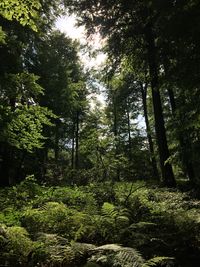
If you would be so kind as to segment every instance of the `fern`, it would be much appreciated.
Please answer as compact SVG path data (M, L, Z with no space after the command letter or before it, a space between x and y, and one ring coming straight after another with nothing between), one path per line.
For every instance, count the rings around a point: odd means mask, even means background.
M129 223L128 213L127 209L123 208L119 208L110 203L106 202L105 202L102 207L101 214L102 212L102 217L103 219L107 219L120 226L121 225L123 227L128 225Z
M117 266L124 267L138 267L142 266L143 262L144 262L141 256L135 249L131 248L126 248L126 247L119 251L119 252L116 256L114 260L113 267L119 267Z
M36 258L38 257L37 261L41 261L40 257L39 259L40 253L38 252L42 251L42 254L45 254L45 259L43 259L43 263L45 264L47 263L51 265L49 266L54 266L59 265L64 263L67 265L69 265L73 263L75 258L75 254L72 248L68 245L67 244L67 239L61 237L55 234L52 234L40 233L37 240L41 244L40 246L40 250L35 252L34 257ZM36 261L36 259L33 260Z
M145 262L142 266L143 267L171 267L175 266L174 262L174 258L170 257L155 257Z
M118 212L116 210L114 205L110 203L106 202L105 202L102 207L102 215L106 217L106 216L115 219L118 214Z
M101 265L102 264L115 267L141 267L144 261L141 256L135 249L126 247L122 247L118 245L114 244L110 244L99 247L98 247L92 250L92 255L88 262L91 262L96 263Z
M119 242L119 236L120 236L119 232L121 231L129 225L129 221L127 209L118 207L113 205L113 204L106 202L102 205L101 214L102 214L99 218L97 222L98 227L101 235L104 238L104 242Z
M87 261L88 256L89 256L91 251L96 248L96 246L91 244L85 243L72 242L71 244L71 248L73 251L75 255L75 257L74 264L75 262L77 267L78 265L78 263L82 262L82 263Z
M35 246L35 243L30 239L27 231L23 228L18 226L6 227L5 225L1 225L0 228L0 265L4 266L8 264L10 266L17 266L22 263L26 264L28 259L28 255L31 253Z

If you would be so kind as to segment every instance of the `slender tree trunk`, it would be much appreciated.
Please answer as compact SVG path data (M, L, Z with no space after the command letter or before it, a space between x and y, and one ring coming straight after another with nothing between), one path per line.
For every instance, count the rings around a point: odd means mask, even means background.
M195 174L192 162L190 159L190 157L187 152L189 150L191 150L191 145L188 137L183 135L181 132L178 137L181 150L181 158L183 166L183 170L186 174L191 182L193 183L195 179ZM173 116L175 116L176 106L176 104L174 94L172 89L168 89L168 93L171 107Z
M117 159L119 152L119 147L118 132L117 116L117 111L116 98L114 94L113 103L114 107L113 107L114 123L114 131L115 147L115 158ZM118 166L117 165L116 176L116 181L120 181L120 170Z
M75 124L73 121L73 127L72 131L73 131L72 141L72 145L71 158L71 168L74 169L74 158L75 144L75 136L74 138L75 132Z
M187 152L189 150L191 150L191 145L189 139L187 136L183 136L183 133L179 133L179 134L178 138L181 150L181 159L183 167L183 170L185 174L193 184L194 180L195 180L195 174L192 161L191 162L190 157ZM175 118L176 114L175 113L177 109L176 105L176 101L174 95L173 89L172 88L168 88L167 90L168 92L169 100L171 108L172 114ZM165 59L165 63L164 68L166 73L168 73L168 69L169 63L168 64L166 57Z
M97 153L97 158L99 158L103 169L102 177L102 181L106 181L107 177L107 169L104 163L103 157L102 157L100 148L99 147L98 145L97 147L97 151L96 149Z
M118 129L117 124L117 111L116 100L114 99L113 103L114 107L113 108L114 122L114 135L116 142L116 151L117 149L117 143L118 131L117 127Z
M167 89L168 93L169 99L172 112L173 115L175 115L176 108L176 104L173 90L170 88Z
M150 127L148 115L147 104L147 99L146 101L147 93L147 83L145 83L144 87L143 84L140 85L142 96L143 109L145 121L147 136L149 146L149 150L151 162L153 170L153 174L155 179L159 180L159 174L156 161L154 150L153 140L152 139Z
M156 54L155 39L150 24L146 29L145 35L148 46L148 55L149 69L151 81L152 95L154 112L155 126L157 141L160 160L160 163L162 178L164 185L169 186L167 187L172 187L176 186L176 182L174 176L171 164L168 161L170 155L167 143L166 132L164 123L163 112L161 103L161 99L158 84L158 69L156 61Z
M128 146L129 160L131 163L132 157L132 145L131 134L130 119L129 104L128 99L127 102L127 110L126 108L127 114L127 118L128 134Z
M188 152L192 150L190 140L189 142L189 137L185 136L184 137L182 133L179 135L179 139L181 150L181 157L182 163L184 167L183 168L187 176L192 184L195 184L195 173L192 160L191 159L191 154Z
M55 160L56 164L58 162L59 154L59 124L61 124L57 121L56 120L55 131L55 143L54 148Z
M75 144L76 142L75 151L75 168L78 169L79 167L79 111L77 111L76 114L76 122L75 137Z

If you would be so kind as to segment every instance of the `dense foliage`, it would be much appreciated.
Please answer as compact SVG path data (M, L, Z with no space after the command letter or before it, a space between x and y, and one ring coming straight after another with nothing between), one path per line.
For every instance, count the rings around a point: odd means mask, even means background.
M58 262L63 262L64 266L83 265L87 262L95 262L101 265L108 261L109 266L142 266L142 261L145 266L191 266L195 266L199 260L200 247L199 238L199 215L200 203L191 197L191 193L182 193L175 190L171 190L142 182L126 183L94 183L86 186L60 187L50 187L38 185L33 177L28 177L21 184L11 188L1 189L1 210L0 217L2 222L0 235L1 239L1 264L7 263L11 265L14 261L16 266L57 266ZM115 247L116 245L99 249L104 244L120 243L122 247ZM159 265L159 261L167 262ZM127 257L133 257L130 262ZM134 253L130 248L136 249ZM115 260L120 265L115 265ZM115 254L118 260L114 259Z
M1 0L0 5L0 266L79 266L148 267L197 266L200 259L200 222L199 218L200 166L200 49L200 4L198 0L138 0L132 1L112 0ZM103 66L97 70L87 69L80 60L80 54L84 52L90 55L96 54L91 47L84 46L54 28L58 17L65 14L77 15L79 25L84 25L89 37L98 32L103 39L102 52L107 54L107 60ZM99 96L104 98L103 104L98 101Z

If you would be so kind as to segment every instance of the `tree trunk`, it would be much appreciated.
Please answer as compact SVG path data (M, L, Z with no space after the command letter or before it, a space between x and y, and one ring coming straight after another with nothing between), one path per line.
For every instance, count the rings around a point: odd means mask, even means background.
M115 157L117 160L119 152L119 147L118 132L117 116L117 108L116 101L116 97L114 94L113 101L113 105L114 105L113 109L114 121L114 131L115 147ZM120 170L118 166L117 167L116 171L116 175L115 179L116 181L120 181Z
M59 121L56 121L55 128L55 143L54 148L55 160L56 164L58 162L59 152L59 125L60 125Z
M76 143L75 150L75 168L78 169L79 167L79 111L77 111L76 114L76 122L75 137L75 145Z
M190 139L186 137L188 136L184 136L183 133L179 133L178 138L181 150L181 158L183 169L183 171L188 178L193 183L195 179L195 174L192 161L191 162L190 157L187 152L189 150L191 150L191 145L189 140ZM175 113L177 109L176 105L176 101L174 95L173 89L172 88L168 88L167 90L168 92L169 100L171 108L172 114L175 118L176 114ZM167 60L165 56L165 61L164 66L165 72L168 73L169 62Z
M149 68L151 83L152 95L154 112L155 126L157 141L160 160L160 163L162 178L164 185L169 186L167 187L172 187L176 186L176 182L174 176L171 164L168 161L170 155L167 142L166 133L164 122L163 113L160 94L158 84L158 69L156 61L156 54L155 39L150 24L146 29L145 35L148 47L148 58Z
M175 116L176 104L173 90L170 88L167 89L168 93L169 99L172 112L172 114L174 114Z
M128 134L128 146L129 160L131 163L132 157L132 149L131 134L130 119L129 105L129 101L127 99L127 111L126 109L127 113L127 118Z
M72 139L72 144L71 159L71 168L74 169L74 158L75 144L75 136L74 138L75 132L75 124L73 121L73 130L72 128L73 133L71 134L73 134Z
M140 85L142 96L143 109L145 121L147 136L149 146L149 150L151 162L153 170L153 174L155 179L159 180L159 174L156 161L154 150L153 142L151 134L149 120L148 116L147 103L146 96L147 98L147 83L145 83L144 87L143 84Z

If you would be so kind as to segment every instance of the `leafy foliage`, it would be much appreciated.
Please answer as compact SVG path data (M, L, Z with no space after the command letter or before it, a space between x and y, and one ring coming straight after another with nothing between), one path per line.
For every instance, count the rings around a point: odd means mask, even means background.
M17 266L20 266L22 262L23 263L27 261L27 258L29 254L33 250L34 246L34 242L30 240L28 232L23 228L18 226L6 227L5 225L1 225L1 231L0 235L1 241L0 247L1 245L1 250L0 259L2 263L6 262L6 261Z
M45 138L43 135L43 129L45 125L52 126L50 118L56 118L54 114L46 108L41 107L37 106L31 106L29 107L25 106L20 108L20 107L16 109L14 113L12 113L12 120L8 123L6 131L6 137L10 145L14 146L19 149L23 149L31 153L35 148L42 148L44 143Z
M106 194L107 184L98 191L100 185L96 184L78 187L49 187L38 185L34 178L30 176L19 185L9 189L1 189L1 207L0 220L7 226L3 226L1 241L3 245L6 240L14 240L9 244L17 244L15 240L16 236L21 235L18 241L27 244L27 252L23 255L23 244L18 246L19 250L15 250L17 256L18 252L25 262L30 251L31 263L41 262L48 264L54 264L72 262L86 261L88 256L92 263L102 265L104 260L114 266L126 266L126 264L139 264L135 249L150 261L144 262L150 266L173 266L174 261L170 258L174 258L180 266L187 256L188 251L192 251L191 258L198 258L200 248L199 237L199 210L200 206L199 201L190 199L188 194L144 184L143 182L129 183L118 183L113 185L112 192L114 196L112 202L108 202L110 195ZM81 243L89 243L98 246L115 242L131 249L121 247L117 245L100 249ZM102 204L100 199L108 200ZM8 231L13 237L8 238ZM136 257L133 263L132 257Z
M89 260L89 262L94 262L101 265L106 265L115 267L121 267L125 266L130 267L138 267L142 266L143 260L139 253L135 250L131 248L122 247L118 245L114 244L108 244L110 245L106 245L95 248L92 252L92 256Z
M154 267L158 266L157 267L161 266L162 267L162 266L165 267L163 266L167 267L171 267L175 266L174 263L174 258L166 257L156 257L154 258L153 258L145 262L142 266L143 267L151 267L156 266Z
M8 20L12 20L14 19L20 22L23 26L27 25L31 27L32 29L36 31L37 27L34 20L38 19L39 11L41 7L41 4L39 0L30 1L28 0L23 1L21 0L2 0L0 4L0 15L7 19Z

